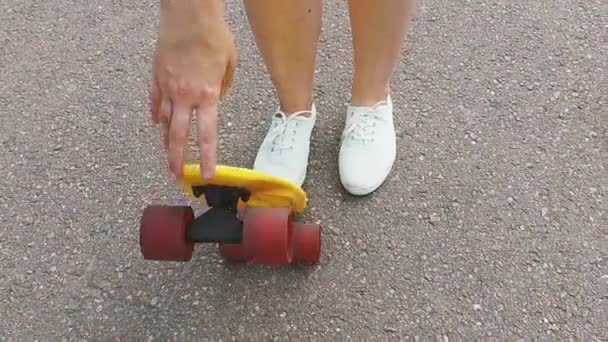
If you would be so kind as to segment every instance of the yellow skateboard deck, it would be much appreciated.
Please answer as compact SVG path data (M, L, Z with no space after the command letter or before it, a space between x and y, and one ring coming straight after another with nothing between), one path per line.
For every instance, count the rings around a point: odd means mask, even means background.
M256 171L249 169L220 165L216 166L216 173L214 177L208 180L201 177L200 170L200 165L196 163L185 164L183 171L183 177L179 180L179 184L184 192L192 197L193 195L192 186L213 185L235 187L246 189L251 193L247 203L239 202L239 206L256 207L286 207L291 209L294 213L298 213L304 210L307 204L307 196L301 187L289 180ZM204 195L198 198L204 206L206 204Z

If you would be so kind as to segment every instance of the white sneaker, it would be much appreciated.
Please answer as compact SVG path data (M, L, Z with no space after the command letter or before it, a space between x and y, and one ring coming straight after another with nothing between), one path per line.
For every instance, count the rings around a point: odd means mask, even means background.
M307 169L310 146L310 139L312 131L316 122L316 110L313 104L311 111L302 111L296 112L287 116L284 112L277 110L276 114L273 116L271 126L258 151L254 165L254 170L266 173L287 179L301 186L305 180Z
M345 128L342 135L339 157L339 171L342 184L347 191L354 195L366 195L376 190L385 181L391 170L396 157L396 135L393 120L393 107L390 94L385 101L381 101L370 107L354 106L350 105L348 108Z

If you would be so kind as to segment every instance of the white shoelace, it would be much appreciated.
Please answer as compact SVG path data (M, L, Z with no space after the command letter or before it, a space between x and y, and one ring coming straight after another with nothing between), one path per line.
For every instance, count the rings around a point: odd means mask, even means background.
M293 150L295 141L294 135L297 134L297 129L301 123L296 119L302 114L307 112L298 112L288 116L280 112L275 115L271 129L268 136L272 143L271 152L281 152L284 150ZM275 118L281 118L280 122Z
M380 102L368 110L356 110L348 120L348 124L344 131L343 135L344 139L349 139L358 140L363 142L370 141L374 141L375 128L378 121L382 121L383 117L375 110L378 105L386 104L384 102Z

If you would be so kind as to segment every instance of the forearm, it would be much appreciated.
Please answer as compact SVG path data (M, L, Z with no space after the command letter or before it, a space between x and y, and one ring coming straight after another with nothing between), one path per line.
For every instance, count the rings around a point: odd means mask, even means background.
M161 0L161 26L174 27L184 26L209 27L225 24L224 19L224 0Z

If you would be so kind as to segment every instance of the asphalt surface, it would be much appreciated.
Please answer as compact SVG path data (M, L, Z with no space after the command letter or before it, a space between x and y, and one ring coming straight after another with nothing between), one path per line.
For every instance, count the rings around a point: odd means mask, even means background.
M176 264L143 261L138 248L138 225L142 207L155 201L176 201L177 190L168 175L157 129L148 122L146 87L157 26L158 1L64 1L0 0L0 277L0 335L3 340L141 338L204 338L215 340L266 338L346 339L351 338L383 339L430 338L443 341L489 337L553 340L570 338L583 341L607 340L606 154L606 21L600 0L509 1L471 0L451 1L421 0L393 85L399 150L394 172L379 192L364 198L353 198L343 191L337 177L337 146L349 93L351 51L346 3L327 0L318 63L316 98L321 116L315 132L307 184L311 206L301 219L319 221L324 226L322 264L311 269L233 266L222 263L214 246L197 246L193 262ZM229 19L238 39L240 62L233 90L221 109L220 163L249 167L277 102L256 49L240 2L230 1Z

